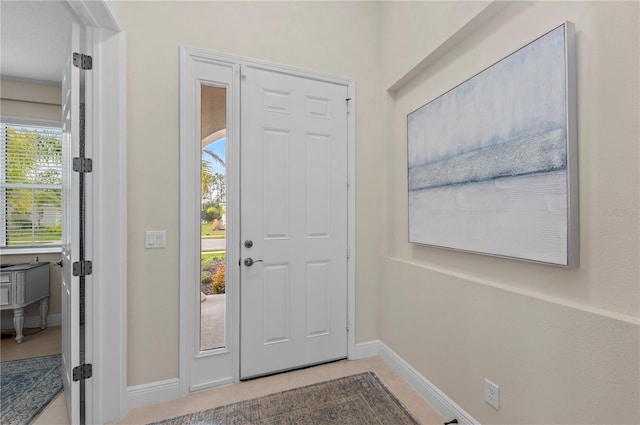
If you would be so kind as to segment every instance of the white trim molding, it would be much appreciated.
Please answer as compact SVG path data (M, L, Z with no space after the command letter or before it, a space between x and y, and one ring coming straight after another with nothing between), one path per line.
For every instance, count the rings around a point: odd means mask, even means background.
M130 409L158 403L173 400L180 398L180 392L179 379L176 378L171 379L133 386L128 387L127 392L127 407Z
M106 423L120 420L126 412L127 368L127 247L126 102L126 36L124 32L115 32L109 29L86 27L86 43L94 57L93 70L87 74L85 89L88 104L86 110L88 153L93 160L92 185L93 194L91 198L93 214L90 218L91 258L93 262L92 289L87 292L88 325L90 329L87 344L86 354L93 364L93 382L87 387L87 423Z
M354 350L352 354L349 358L349 360L356 360L368 358L378 356L380 355L381 346L383 343L379 340L374 340L355 344Z
M376 340L356 344L353 360L379 356L433 407L445 418L445 422L456 418L460 424L467 425L480 425L480 423L476 420L439 389L396 353L380 340Z

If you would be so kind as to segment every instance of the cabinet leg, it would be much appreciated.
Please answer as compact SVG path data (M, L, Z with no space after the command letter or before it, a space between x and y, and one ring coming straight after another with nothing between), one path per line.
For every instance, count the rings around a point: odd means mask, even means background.
M16 333L16 342L21 343L23 339L24 312L24 308L18 308L14 310L14 326Z
M49 298L47 297L39 301L40 302L39 309L41 322L40 320L40 327L41 329L45 329L47 324L48 304Z

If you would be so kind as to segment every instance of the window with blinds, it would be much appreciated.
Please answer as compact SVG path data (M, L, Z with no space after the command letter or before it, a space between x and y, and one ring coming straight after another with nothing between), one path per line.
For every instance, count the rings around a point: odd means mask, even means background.
M17 124L1 122L1 159L0 204L2 208L2 222L0 226L0 248L55 248L61 246L62 206L62 132L60 128Z

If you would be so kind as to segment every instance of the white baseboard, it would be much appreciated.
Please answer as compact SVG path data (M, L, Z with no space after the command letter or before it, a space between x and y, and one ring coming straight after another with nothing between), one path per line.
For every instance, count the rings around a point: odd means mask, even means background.
M135 408L180 398L179 379L175 378L166 380L128 387L127 392L127 409Z
M210 382L205 384L199 385L195 385L191 386L190 391L193 392L217 387L225 385L232 384L235 382L232 376L227 378L221 379Z
M371 341L360 343L355 344L355 351L352 356L349 357L350 360L355 360L379 356L381 348L382 342L378 340L373 340L375 341Z
M380 340L376 340L357 344L353 358L351 359L358 359L370 357L379 356L397 373L444 417L446 421L456 418L460 424L469 425L480 425L478 421L471 416L403 359Z
M27 329L40 328L40 316L25 316L23 328ZM47 327L52 326L61 326L61 314L51 314L47 316ZM8 330L14 331L13 318L7 318L1 320L1 328L3 331Z

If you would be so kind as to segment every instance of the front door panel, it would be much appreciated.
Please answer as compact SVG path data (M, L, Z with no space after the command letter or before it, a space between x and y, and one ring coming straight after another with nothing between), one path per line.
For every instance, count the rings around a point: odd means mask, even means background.
M347 353L347 86L250 66L244 66L242 70L241 97L241 240L250 240L254 243L242 246L241 285L241 378L247 378L343 358Z

